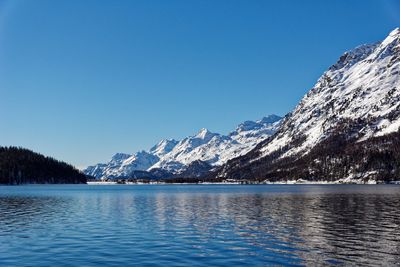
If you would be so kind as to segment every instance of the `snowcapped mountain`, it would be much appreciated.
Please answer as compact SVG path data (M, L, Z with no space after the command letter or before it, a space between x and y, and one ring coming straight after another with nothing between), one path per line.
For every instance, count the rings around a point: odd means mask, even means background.
M161 158L162 157L171 151L177 144L179 142L173 139L165 139L163 140L162 140L156 145L151 148L149 152L151 154Z
M147 170L153 173L168 173L172 174L189 173L194 174L195 170L201 170L203 173L208 167L218 166L235 157L243 155L251 150L259 143L276 132L280 124L281 117L275 115L271 115L257 121L247 121L241 124L232 132L225 136L217 133L213 133L203 127L196 135L185 138L179 142L174 140L168 139L161 141L147 152L145 151L138 152L133 155L118 153L106 164L101 163L94 166L90 166L83 172L97 178L128 178L132 176L135 171L143 171Z
M140 151L132 155L120 153L115 154L110 161L106 164L101 163L94 166L90 166L86 169L84 171L85 174L98 178L106 177L111 179L118 178L128 177L132 171L137 170L147 170L151 166L157 162L159 158L157 156L145 151Z
M171 152L165 155L161 160L149 169L159 168L178 173L184 170L186 166L195 161L202 161L207 163L212 166L219 166L231 159L245 154L255 147L255 145L275 133L280 123L281 117L275 115L271 115L258 121L247 121L239 125L236 130L230 133L226 136L211 132L204 128L199 131L197 135L188 137L180 141Z
M395 135L399 132L400 122L400 29L396 28L383 41L373 44L360 46L343 54L338 61L327 70L317 82L315 86L307 93L293 111L285 117L279 130L274 136L261 143L250 153L231 162L224 166L217 175L224 177L263 179L278 179L279 177L312 179L335 179L357 177L367 179L377 177L377 173L382 174L375 165L379 165L379 160L371 158L372 152L377 157L386 152L397 167L396 160L390 157L398 154L390 149L390 145L395 139ZM353 154L358 149L365 156L358 162L352 161L359 156ZM376 151L367 146L383 143L380 150ZM390 171L394 174L398 169L394 166ZM378 137L391 135L391 139ZM388 168L380 167L386 171ZM331 153L334 149L337 153Z

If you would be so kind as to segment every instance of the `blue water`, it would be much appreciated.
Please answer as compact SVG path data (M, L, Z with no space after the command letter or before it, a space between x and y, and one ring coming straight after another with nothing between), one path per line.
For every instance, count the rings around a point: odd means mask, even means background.
M33 185L29 186L0 186L0 266L173 266L254 266L277 265L351 265L390 266L400 263L400 185L329 185L323 186L291 185L123 185L101 186L75 185Z

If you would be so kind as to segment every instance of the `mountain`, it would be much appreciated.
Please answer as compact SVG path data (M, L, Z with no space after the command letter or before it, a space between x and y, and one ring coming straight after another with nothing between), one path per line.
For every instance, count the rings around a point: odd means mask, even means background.
M212 132L204 128L199 131L196 135L187 137L180 141L169 139L162 140L148 151L142 151L131 155L118 153L107 163L101 163L94 166L90 166L84 170L85 173L97 178L108 178L112 179L121 178L131 178L146 177L154 179L176 176L188 175L196 177L207 172L214 167L222 165L228 160L244 154L248 152L260 142L275 133L279 126L282 118L276 115L271 115L257 121L247 121L241 124L232 132L227 135L223 135Z
M151 148L149 152L150 152L150 154L154 155L160 158L167 154L168 153L173 150L173 149L177 144L179 142L173 139L165 139L163 140L162 140L156 145Z
M86 176L70 165L42 155L26 149L14 147L0 147L0 184L8 184L12 185L21 184L41 184L45 183L56 184L63 184L67 183L69 184L86 183Z
M247 121L241 124L232 132L227 135L227 136L211 132L203 127L195 136L188 137L182 140L175 146L171 152L167 154L154 165L150 169L160 168L175 173L179 173L184 172L187 166L191 163L197 161L201 161L205 162L211 166L219 166L231 159L247 153L259 143L274 133L279 128L281 116L271 115L257 121Z
M132 155L121 153L115 154L107 164L101 163L94 166L90 166L84 170L84 174L85 173L96 178L101 178L105 177L110 179L123 178L130 178L132 171L145 171L156 163L160 159L158 155L162 156L164 152L165 154L170 149L170 145L174 143L174 140L164 140L159 143L161 146L155 145L149 152L143 151L139 151Z
M278 132L258 145L247 154L230 161L214 174L219 177L226 177L240 179L276 180L289 179L324 180L355 179L364 180L392 180L400 177L400 153L399 138L400 116L400 29L396 28L381 42L360 46L343 54L321 77L316 84L303 98L294 110L285 117Z

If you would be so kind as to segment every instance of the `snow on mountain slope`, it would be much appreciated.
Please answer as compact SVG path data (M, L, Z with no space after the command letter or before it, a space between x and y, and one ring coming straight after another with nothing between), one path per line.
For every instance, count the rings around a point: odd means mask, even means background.
M235 157L245 154L255 147L258 143L275 133L279 126L281 117L272 115L255 122L251 121L247 121L239 125L236 129L227 136L213 133L206 129L201 129L197 135L185 138L176 145L172 151L161 158L159 162L152 166L150 169L160 168L176 173L183 171L186 166L195 161L203 161L213 166L218 166Z
M172 150L177 143L177 141L170 139L166 139L161 141L156 145L151 148L149 152L143 151L138 152L132 155L122 153L118 153L114 155L110 161L106 164L102 163L92 166L87 167L84 171L85 174L92 176L96 178L109 178L111 179L128 177L132 172L136 170L141 171L145 171L157 162L158 162L160 158Z
M161 157L168 153L177 145L178 141L177 141L173 139L165 139L161 141L156 145L151 148L149 152L154 155Z
M282 157L298 153L306 153L317 143L329 136L329 132L337 126L339 122L345 119L354 120L360 119L370 121L359 133L361 141L370 137L389 133L398 130L399 121L400 89L400 29L395 29L383 42L370 45L364 45L345 53L336 64L332 66L322 76L317 83L301 101L289 117L285 121L278 135L261 149L263 157L267 155L289 143L301 135L307 137L301 145L289 150Z
M280 124L280 121L282 118L276 115L270 115L265 117L260 120L255 122L253 121L246 121L242 123L237 127L235 131L231 132L229 135L232 139L240 143L251 143L250 147L254 145L255 143L259 143L261 139L263 139L274 134Z
M244 168L262 170L256 175L265 175L277 160L291 157L292 161L308 154L312 149L338 132L346 133L346 140L356 140L356 142L362 142L371 138L390 134L399 131L400 123L400 29L396 28L383 41L373 44L360 46L343 54L336 64L332 65L322 76L315 85L304 97L293 111L285 117L279 130L273 137L258 145L256 149L244 158L240 158L229 166L225 166L219 175L231 177L235 172L244 174Z
M84 171L85 174L90 175L96 178L109 178L113 179L116 178L120 178L129 176L132 171L137 170L147 170L151 166L158 161L158 157L145 151L140 151L133 155L118 153L112 157L112 159L106 164L101 163L94 166L90 166L86 169Z
M92 166L87 167L84 171L85 174L98 178L102 177L105 173L110 173L110 171L114 170L119 168L124 161L130 157L131 157L131 155L123 153L116 153L107 164L102 163Z
M260 142L275 133L280 124L281 117L275 115L271 115L258 121L247 121L239 125L236 129L227 136L211 132L203 127L196 135L185 138L179 142L171 139L162 140L148 151L142 151L132 155L118 153L107 164L98 164L94 166L90 166L83 172L97 178L123 178L128 177L134 170L152 170L161 169L175 174L183 172L192 162L203 161L212 166L218 166L224 163L228 160L246 153L252 149Z
M101 163L91 166L89 166L85 169L83 171L85 174L96 178L102 178L104 173L104 171L107 167L107 164L105 163Z

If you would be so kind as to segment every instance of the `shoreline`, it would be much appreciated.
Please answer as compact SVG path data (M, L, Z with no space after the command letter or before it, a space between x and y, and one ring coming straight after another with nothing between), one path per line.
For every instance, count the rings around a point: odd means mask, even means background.
M236 182L197 182L189 183L191 182L177 183L169 183L160 181L160 182L155 181L151 182L123 182L125 183L114 181L88 181L86 185L352 185L350 184L357 185L400 185L400 181L394 181L387 183L382 183L372 180L366 182L358 181L345 181L341 180L335 181L317 181L291 180L293 181L269 182L247 182L249 181L243 182L238 181Z

